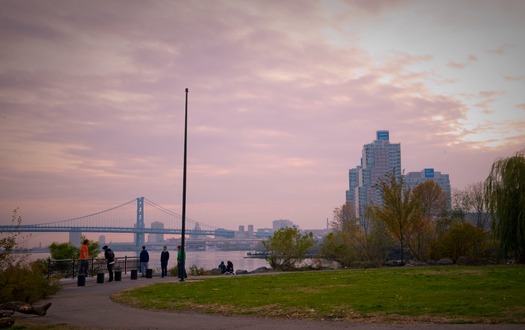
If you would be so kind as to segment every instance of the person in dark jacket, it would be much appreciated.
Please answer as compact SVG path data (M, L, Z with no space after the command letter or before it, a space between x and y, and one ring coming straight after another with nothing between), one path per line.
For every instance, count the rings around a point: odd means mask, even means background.
M232 262L228 260L227 263L227 272L234 274L232 273L234 273L234 269L233 264Z
M113 267L115 263L115 256L113 251L106 245L103 248L104 252L104 256L107 261L107 269L109 274L109 278L108 282L114 281L113 280Z
M227 269L226 264L225 266L224 261L221 261L220 265L217 267L221 270L221 274L222 274L226 273Z
M161 266L161 277L167 276L167 268L169 257L169 253L167 249L167 246L164 246L160 256Z
M146 275L146 270L148 267L149 258L149 254L145 246L142 246L142 250L140 254L140 265L142 277L145 277Z

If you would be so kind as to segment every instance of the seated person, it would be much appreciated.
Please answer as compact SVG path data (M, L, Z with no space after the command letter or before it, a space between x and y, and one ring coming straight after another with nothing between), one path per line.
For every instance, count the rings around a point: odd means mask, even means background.
M227 264L227 269L226 267L227 272L233 273L234 272L233 263L230 261L228 261Z
M225 264L224 265L224 261L221 261L220 265L217 267L221 270L221 274L224 274L227 270L227 268Z

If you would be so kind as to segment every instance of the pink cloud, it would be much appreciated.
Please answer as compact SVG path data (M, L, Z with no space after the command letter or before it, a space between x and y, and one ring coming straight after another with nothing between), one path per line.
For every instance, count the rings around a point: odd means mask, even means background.
M344 200L348 169L358 165L363 144L373 140L376 129L390 129L392 142L402 143L404 169L415 172L430 166L450 175L457 187L479 180L492 157L515 149L522 135L516 134L501 140L499 149L488 147L474 138L485 130L518 132L524 123L484 124L467 129L463 124L469 117L464 98L487 109L510 92L487 81L479 91L462 90L462 77L449 76L437 70L438 50L411 51L402 45L381 55L379 62L359 42L360 32L379 17L411 7L411 2L345 2L336 8L332 2L305 1L291 2L210 2L127 4L113 2L102 4L65 2L58 7L38 2L14 2L0 14L0 35L4 40L0 65L0 130L1 210L10 210L20 204L28 214L27 222L63 219L99 211L142 195L173 210L180 209L184 92L189 87L189 216L201 221L230 228L253 221L256 227L267 226L285 213L303 227L318 228ZM465 60L449 62L452 67L486 64L469 49ZM336 30L347 38L348 47L331 41L327 29ZM358 28L348 28L346 19L365 13ZM480 168L464 168L463 163L481 164ZM453 82L453 93L442 92Z

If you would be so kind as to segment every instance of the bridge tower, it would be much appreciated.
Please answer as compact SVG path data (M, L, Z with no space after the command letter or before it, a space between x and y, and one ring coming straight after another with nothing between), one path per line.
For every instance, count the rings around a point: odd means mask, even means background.
M137 231L135 234L135 245L138 247L143 246L145 242L144 235L145 237L144 230L145 226L144 219L144 197L140 197L138 198L137 199L137 221L135 227L137 229L141 229L142 231Z

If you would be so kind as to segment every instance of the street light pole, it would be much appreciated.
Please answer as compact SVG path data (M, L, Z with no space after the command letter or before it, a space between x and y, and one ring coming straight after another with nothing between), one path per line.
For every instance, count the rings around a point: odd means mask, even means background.
M185 280L185 237L186 203L186 189L187 155L187 133L188 111L188 87L185 90L186 95L185 104L185 113L184 136L184 146L183 169L183 176L182 213L182 221L181 244L181 254L182 274L179 274L180 280L183 281Z

